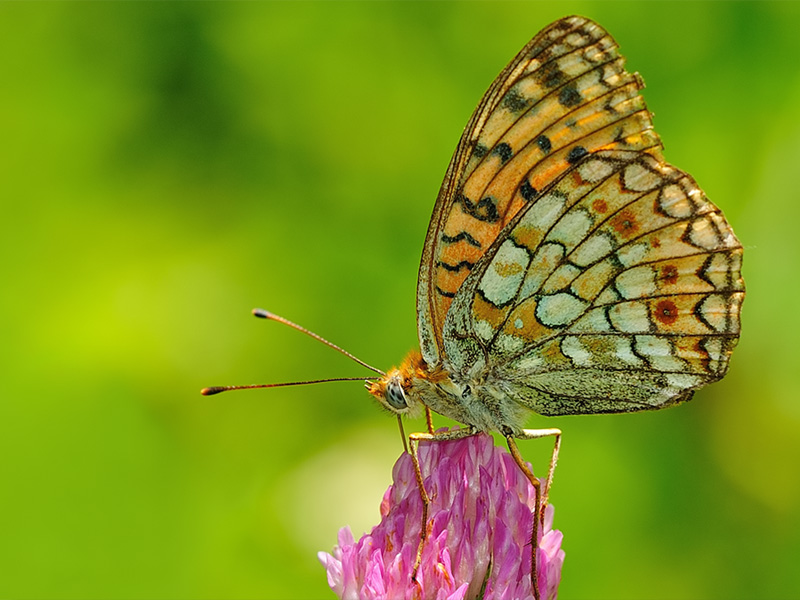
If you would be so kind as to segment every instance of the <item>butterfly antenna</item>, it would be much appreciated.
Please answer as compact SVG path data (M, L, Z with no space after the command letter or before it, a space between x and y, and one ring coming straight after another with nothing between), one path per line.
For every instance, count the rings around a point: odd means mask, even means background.
M342 381L363 381L365 377L350 377L346 378L333 378L293 382L264 384L244 385L224 386L208 387L201 390L201 395L208 396L227 391L245 389L268 388L283 387Z
M335 350L348 357L360 365L381 375L385 375L384 372L368 364L336 345L323 338L317 334L310 331L301 326L286 319L280 316L263 309L256 308L251 312L255 316L261 318L278 322L295 329L311 337Z

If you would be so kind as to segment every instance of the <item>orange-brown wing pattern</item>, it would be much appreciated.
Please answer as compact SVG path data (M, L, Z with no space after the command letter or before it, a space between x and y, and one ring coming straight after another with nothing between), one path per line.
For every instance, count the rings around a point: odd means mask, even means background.
M639 92L643 85L638 75L627 72L614 40L604 29L587 18L572 16L551 24L528 43L501 73L484 96L468 124L450 164L437 200L425 242L419 275L417 305L419 335L423 357L431 367L441 361L443 321L463 281L506 224L560 174L587 154L606 149L645 150L660 159L660 140L652 129L650 115Z
M741 273L742 247L719 209L706 198L691 176L645 153L615 150L590 154L562 175L516 216L479 262L456 295L442 333L447 371L499 385L505 394L522 405L546 415L629 411L656 408L689 399L693 390L723 377L739 334L739 315L745 291Z

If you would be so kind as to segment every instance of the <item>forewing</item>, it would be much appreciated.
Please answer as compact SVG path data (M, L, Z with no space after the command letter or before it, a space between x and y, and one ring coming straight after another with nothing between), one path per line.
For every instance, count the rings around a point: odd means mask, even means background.
M638 75L627 72L614 40L603 28L586 18L573 16L553 23L528 43L494 81L469 121L447 171L428 230L420 267L417 296L418 330L423 355L429 366L440 364L442 343L442 328L453 298L470 272L508 222L560 174L587 154L604 149L644 150L660 158L660 141L652 129L651 119L639 91L644 86Z
M479 369L513 398L543 415L616 412L656 408L687 399L694 389L723 377L739 334L739 314L745 291L741 270L742 248L720 210L707 199L692 177L645 152L605 151L589 156L573 166L517 215L501 234L457 293L444 327L444 353L448 371L474 377Z

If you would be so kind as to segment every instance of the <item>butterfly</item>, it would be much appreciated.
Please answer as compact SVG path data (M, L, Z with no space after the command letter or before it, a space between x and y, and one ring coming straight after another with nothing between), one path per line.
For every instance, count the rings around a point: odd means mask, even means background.
M457 439L486 431L503 434L513 457L537 491L532 542L536 539L559 451L561 434L559 429L525 429L525 422L531 411L545 416L628 412L663 408L690 400L695 390L724 376L739 335L740 313L745 291L741 274L742 248L720 209L710 202L691 176L667 163L640 90L645 86L639 74L627 72L615 41L597 22L572 15L548 25L521 50L493 82L469 120L450 163L437 198L424 243L417 288L417 322L420 350L411 352L398 367L381 373L366 386L379 403L398 417L425 415L428 431L409 435L409 448L424 506L417 568L425 538L429 499L417 456L419 442ZM522 459L515 440L554 437L554 447L544 485ZM464 424L464 428L437 432L433 425L432 411ZM537 599L536 552L532 552L531 580ZM309 332L269 312L255 313Z
M690 400L695 390L723 377L739 335L740 311L745 291L741 274L742 248L721 211L709 201L692 177L663 161L661 144L640 91L644 86L639 74L627 72L615 41L598 23L573 15L549 25L526 45L492 83L469 121L448 168L434 208L424 245L417 286L418 330L421 352L412 352L403 363L369 386L370 393L395 414L427 414L428 433L411 435L412 459L419 441L453 439L484 431L502 433L517 463L538 491L539 483L521 458L514 440L553 436L556 441L545 486L537 498L538 511L545 505L558 452L561 431L524 429L530 411L543 415L596 414L658 409ZM434 433L431 410L467 425L463 429Z

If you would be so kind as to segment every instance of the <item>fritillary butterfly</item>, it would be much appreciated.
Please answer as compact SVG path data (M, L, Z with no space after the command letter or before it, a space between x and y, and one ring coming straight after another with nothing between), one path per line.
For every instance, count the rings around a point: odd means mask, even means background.
M417 455L418 442L459 439L481 432L499 432L537 493L532 544L534 548L559 449L561 432L557 429L524 429L527 414L554 415L609 413L659 409L689 400L697 389L723 377L739 334L739 317L745 291L741 274L742 248L720 210L708 200L691 176L666 163L641 92L644 85L638 74L627 72L615 41L598 23L574 15L551 24L530 41L492 83L469 121L448 168L433 211L424 246L417 287L418 332L421 349L386 374L355 359L382 376L367 384L368 391L396 416L425 414L429 431L408 436L424 509L416 569L425 539L428 499ZM514 440L549 436L556 439L544 488L521 457ZM431 411L464 423L465 428L435 433ZM280 321L341 349L279 316L258 309L255 315ZM532 552L531 581L537 599L536 552ZM238 388L295 384L206 388L205 395Z
M418 331L422 353L412 352L400 366L368 386L370 393L395 414L427 413L428 432L410 435L412 459L419 441L452 439L490 430L506 436L510 451L538 491L540 485L521 458L514 440L554 435L556 441L544 490L537 497L538 514L544 506L558 453L560 430L524 430L526 414L557 415L626 412L663 408L689 400L696 389L723 377L739 334L739 314L745 291L741 274L742 248L720 210L708 200L691 176L666 163L641 92L642 78L626 71L614 39L590 19L574 16L550 24L519 52L486 92L464 131L439 192L424 245L417 288ZM465 429L434 433L431 410L467 425ZM425 505L428 500L417 466L417 476Z

